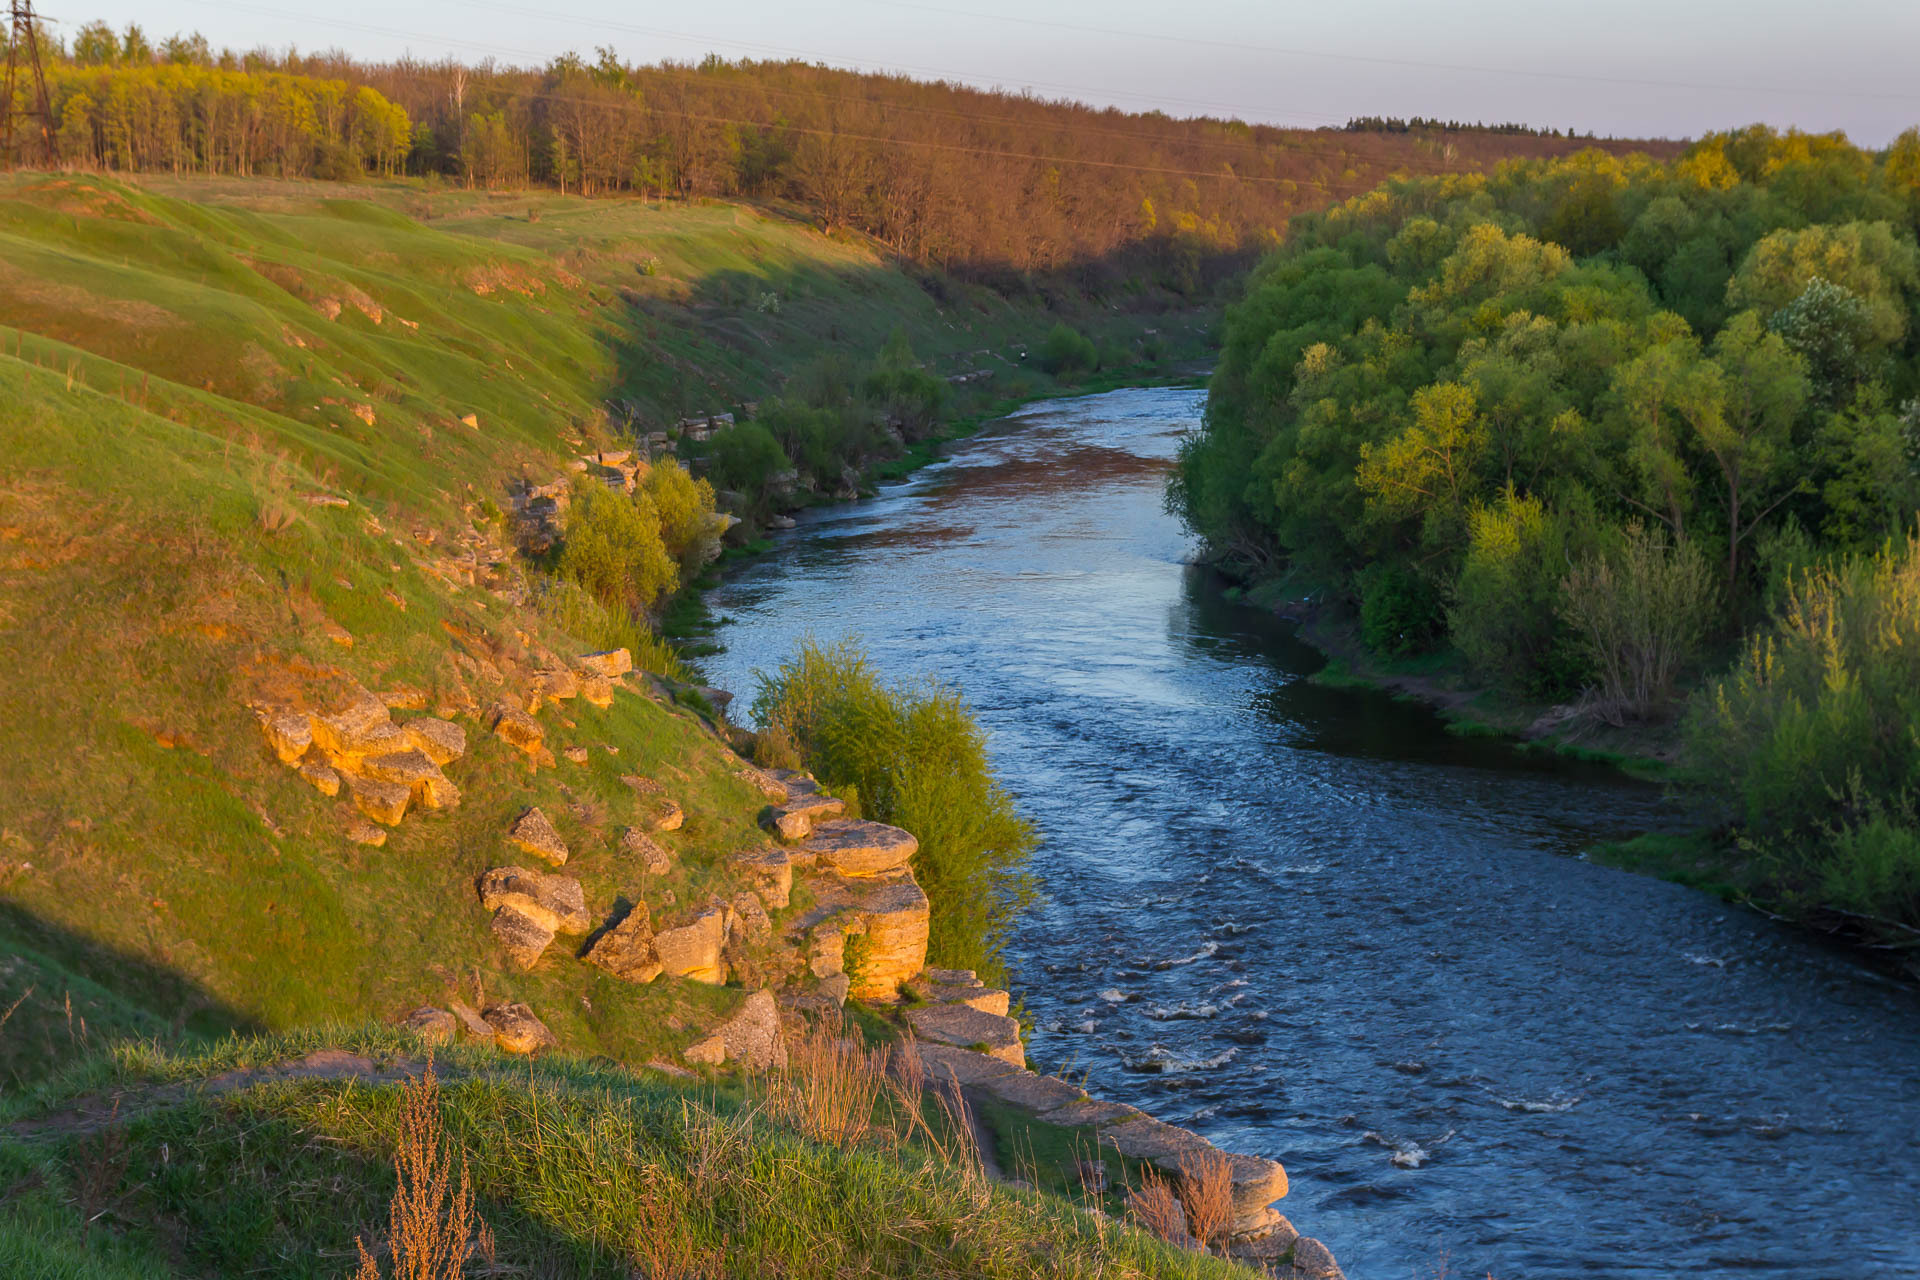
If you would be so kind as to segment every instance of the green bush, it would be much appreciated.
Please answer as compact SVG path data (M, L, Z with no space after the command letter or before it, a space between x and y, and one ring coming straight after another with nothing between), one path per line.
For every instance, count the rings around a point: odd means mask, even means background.
M769 430L758 422L745 422L715 433L711 440L708 453L709 473L719 487L742 494L750 504L757 504L766 495L773 477L789 469L791 464L780 443Z
M692 674L668 643L622 608L611 608L575 582L555 578L537 579L533 599L534 608L549 622L581 642L590 652L627 648L638 668L678 680L692 680Z
M1384 657L1407 657L1430 651L1440 633L1443 620L1442 600L1433 583L1411 568L1395 562L1379 562L1356 575L1360 594L1360 626L1363 643L1373 652Z
M1678 673L1693 659L1717 609L1718 596L1713 571L1695 545L1683 539L1673 541L1636 521L1610 547L1577 560L1563 583L1561 613L1599 679L1599 714L1614 724L1653 717L1670 706Z
M692 581L702 567L717 556L725 520L716 514L713 487L709 481L692 477L675 459L657 460L640 481L636 501L644 505L649 501L659 523L661 541L677 565L679 581Z
M945 414L949 390L945 381L923 369L912 350L904 330L896 330L880 353L863 383L864 396L886 422L897 427L908 441L923 439L939 426Z
M642 613L679 586L678 568L663 539L661 521L652 499L643 492L630 498L591 480L576 485L564 542L555 567L560 577L585 589L604 604L626 610L628 614Z
M1055 325L1048 333L1042 345L1040 363L1044 370L1056 377L1066 379L1094 371L1100 362L1094 342L1064 322Z
M1468 551L1453 590L1453 601L1447 615L1450 639L1479 673L1511 691L1534 697L1558 697L1578 687L1586 669L1561 618L1562 582L1569 567L1571 533L1564 514L1550 510L1539 500L1507 489L1497 506L1478 508L1470 514Z
M920 840L913 868L932 905L928 964L976 970L989 983L1005 978L1004 946L1016 915L1033 899L1034 883L1024 867L1036 843L1033 831L992 776L981 730L958 691L933 682L890 686L852 642L823 647L809 640L772 675L761 673L752 714L772 738L790 741L813 774L832 789L852 789L865 816L906 828Z
M1727 674L1695 697L1687 725L1689 752L1700 784L1724 798L1752 837L1779 849L1820 891L1840 894L1861 909L1920 920L1912 873L1915 794L1920 784L1920 601L1920 541L1910 538L1875 555L1807 569L1796 575L1768 626Z

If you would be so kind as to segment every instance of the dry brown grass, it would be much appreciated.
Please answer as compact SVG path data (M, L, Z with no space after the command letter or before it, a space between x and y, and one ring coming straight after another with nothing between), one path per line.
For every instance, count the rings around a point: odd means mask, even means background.
M397 1186L390 1205L391 1280L460 1280L468 1257L476 1249L491 1261L494 1247L490 1230L475 1210L466 1158L462 1155L456 1180L453 1156L445 1139L437 1077L430 1056L422 1075L410 1078L404 1089L400 1136L394 1159ZM354 1280L383 1280L379 1264L360 1238L355 1238L360 1260Z
M1184 1154L1179 1161L1178 1197L1184 1209L1191 1234L1204 1245L1214 1243L1230 1220L1232 1205L1232 1167L1229 1158L1217 1149L1206 1148Z
M1149 1169L1138 1183L1128 1190L1127 1213L1147 1232L1168 1243L1180 1246L1190 1245L1192 1240L1188 1230L1186 1214L1179 1197L1165 1179Z
M865 1049L843 1019L819 1018L788 1044L789 1069L769 1077L766 1100L770 1112L810 1138L840 1146L856 1145L873 1131L877 1106L890 1092L887 1048Z

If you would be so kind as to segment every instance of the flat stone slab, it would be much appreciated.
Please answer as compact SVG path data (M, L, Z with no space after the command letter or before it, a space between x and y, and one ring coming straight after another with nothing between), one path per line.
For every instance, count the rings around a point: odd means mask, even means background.
M906 865L918 848L917 840L912 834L898 828L866 820L832 819L818 824L800 847L819 865L849 876L871 876Z
M922 1042L915 1046L930 1079L937 1083L953 1082L963 1087L977 1085L1016 1073L1019 1069L1000 1059L973 1051L940 1044Z
M768 822L783 840L797 841L806 839L821 821L840 817L845 812L845 802L835 797L816 793L796 797L770 810Z
M1089 1098L1083 1098L1043 1114L1039 1118L1047 1123L1063 1127L1099 1127L1120 1124L1145 1114L1137 1108L1126 1103Z
M579 935L587 933L593 927L580 882L570 877L549 874L514 866L493 869L481 877L477 887L483 906L493 910L510 907L540 922L555 933Z
M913 998L931 1004L953 1004L964 1005L996 1016L1007 1016L1010 1009L1010 995L1006 991L987 987L977 980L966 983L950 983L931 980L933 974L929 973L908 980L902 987Z
M959 1005L936 1005L911 1008L905 1014L906 1021L918 1037L956 1047L975 1048L1018 1067L1024 1066L1024 1049L1019 1037L1019 1024L1012 1018L997 1016Z
M556 866L564 865L569 856L567 847L551 823L538 807L527 809L513 824L508 831L508 837L524 851L542 858Z
M1101 1136L1125 1156L1153 1163L1164 1172L1177 1175L1179 1157L1212 1148L1210 1143L1196 1134L1142 1114L1132 1119L1105 1127Z
M1022 1071L991 1080L982 1086L983 1090L1006 1104L1016 1107L1036 1117L1084 1099L1086 1095L1084 1090L1058 1078Z

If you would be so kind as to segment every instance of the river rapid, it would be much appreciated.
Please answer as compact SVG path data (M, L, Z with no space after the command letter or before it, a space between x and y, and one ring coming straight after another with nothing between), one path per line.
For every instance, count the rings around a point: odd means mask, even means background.
M705 664L712 679L750 699L755 669L771 669L803 635L859 637L890 676L933 674L962 686L989 732L994 767L1045 840L1034 864L1046 893L1014 944L1015 992L1037 1024L1030 1050L1038 1068L1084 1075L1091 1090L1287 1166L1293 1189L1279 1209L1334 1250L1351 1278L1772 1276L1824 1280L1920 1277L1920 997L1802 935L1693 891L1583 861L1582 848L1677 819L1657 790L1605 771L1450 734L1431 712L1381 695L1310 684L1321 660L1273 618L1230 602L1188 560L1194 548L1160 496L1181 432L1196 424L1204 393L1154 388L1044 403L995 426L877 499L816 511L711 597L726 650Z

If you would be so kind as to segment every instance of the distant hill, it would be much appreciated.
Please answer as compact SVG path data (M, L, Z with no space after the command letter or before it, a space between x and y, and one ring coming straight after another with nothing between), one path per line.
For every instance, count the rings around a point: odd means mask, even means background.
M582 194L793 201L822 226L863 231L914 262L1013 288L1041 277L1108 292L1151 285L1193 295L1241 268L1280 240L1288 218L1369 191L1386 178L1481 170L1507 159L1558 156L1589 146L1670 156L1678 143L1583 140L1509 126L1469 127L1425 121L1356 121L1346 129L1296 130L1211 118L1184 119L779 60L630 66L604 48L593 62L570 54L540 68L359 61L344 55L215 54L197 37L151 44L134 29L118 35L96 22L62 45L51 75L59 164L105 169L354 179L366 174L435 175L492 191L542 186Z

